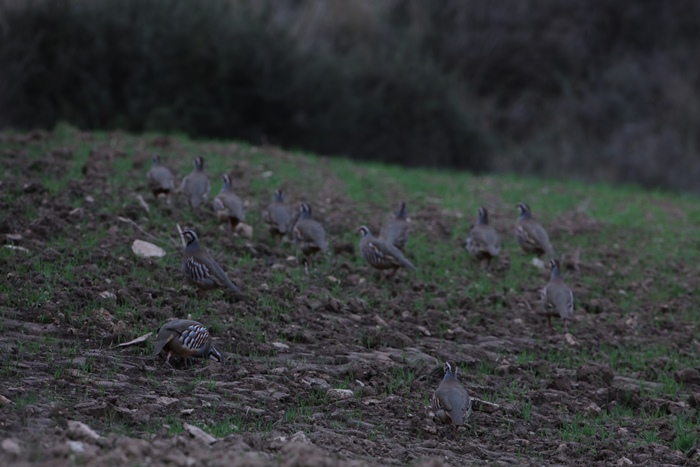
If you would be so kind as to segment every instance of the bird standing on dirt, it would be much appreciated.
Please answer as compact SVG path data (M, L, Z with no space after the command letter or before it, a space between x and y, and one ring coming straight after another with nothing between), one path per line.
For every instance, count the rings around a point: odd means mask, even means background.
M280 189L274 191L274 199L263 212L263 219L268 226L271 234L276 238L281 238L289 232L292 220L292 216L290 208L285 204L284 193Z
M192 172L185 177L182 181L178 191L184 191L188 196L192 208L197 209L208 197L211 187L209 178L204 171L204 160L200 155L194 159L194 168Z
M445 376L434 393L432 399L432 405L435 412L435 419L444 424L450 423L454 426L456 430L467 421L471 414L472 408L472 403L467 391L462 386L457 379L457 373L458 369L454 362L446 361L444 365Z
M208 331L201 323L191 320L175 319L163 325L158 331L153 356L158 355L163 349L167 349L168 353L165 363L170 365L169 360L173 354L182 356L186 362L189 357L206 358L214 357L217 361L221 362L222 358L221 354L213 345L211 337Z
M225 286L237 294L241 294L239 288L231 281L223 270L219 265L204 249L200 247L197 234L192 229L184 229L182 234L186 242L186 246L183 253L182 268L186 282L197 286L202 291Z
M544 287L541 293L541 298L543 313L547 318L548 328L552 328L551 321L551 317L559 316L563 320L564 332L568 334L568 321L572 318L574 311L574 299L572 291L564 282L560 274L559 263L556 259L551 259L549 263L551 270L549 283Z
M152 156L152 166L146 175L149 183L149 187L156 198L161 194L169 195L170 192L175 189L175 179L172 173L168 167L162 165L160 157L157 153Z
M532 216L530 208L526 203L521 202L516 205L519 211L519 216L516 222L515 233L516 239L523 250L527 253L533 253L540 257L544 253L550 258L554 257L554 252L547 233L540 223Z
M368 227L363 225L356 230L361 233L361 239L359 245L360 252L364 260L368 262L373 267L379 270L391 269L393 271L386 277L392 277L401 266L413 270L417 268L407 259L403 255L400 250L391 243L380 238L374 237Z
M240 197L234 193L231 184L231 179L227 173L222 176L223 185L219 193L213 200L213 208L219 220L224 222L228 222L230 229L234 230L238 224L245 221L245 216L243 203Z
M409 238L409 228L407 220L406 202L401 202L393 218L386 223L384 225L380 231L379 237L388 243L393 245L400 250L403 250Z
M296 244L301 250L308 262L311 262L311 256L319 251L328 252L328 245L325 231L322 225L311 217L311 207L306 203L302 203L300 207L300 215L293 228L293 237Z
M469 233L466 239L466 250L480 263L485 260L490 265L491 260L499 255L500 251L500 238L497 232L488 224L488 211L483 207L478 208L478 215L476 224Z

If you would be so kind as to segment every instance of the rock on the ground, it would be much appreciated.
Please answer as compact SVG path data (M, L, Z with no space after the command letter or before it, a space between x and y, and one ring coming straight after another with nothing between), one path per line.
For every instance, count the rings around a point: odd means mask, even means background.
M132 245L132 250L137 256L149 258L150 257L161 257L165 256L166 252L160 247L156 245L142 240L136 239Z

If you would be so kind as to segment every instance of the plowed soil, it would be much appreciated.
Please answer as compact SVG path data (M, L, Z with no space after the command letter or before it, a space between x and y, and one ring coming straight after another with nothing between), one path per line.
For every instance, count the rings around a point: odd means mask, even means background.
M189 172L193 155L174 139L146 137L134 140L116 133L101 141L76 131L75 144L56 143L50 133L3 134L0 236L3 243L26 250L4 248L0 260L0 396L0 465L407 465L698 465L697 449L677 443L678 437L697 436L697 408L700 378L696 365L677 363L675 355L694 359L698 351L697 323L676 317L697 307L697 266L676 261L678 298L660 303L648 291L657 278L649 264L641 264L635 247L601 241L606 222L573 212L561 214L550 232L555 245L564 245L571 235L588 237L603 261L572 253L563 259L565 278L577 297L577 312L567 337L558 322L550 332L539 315L539 292L549 276L524 260L530 280L476 295L462 279L446 284L399 271L395 280L381 279L357 258L357 237L351 234L369 208L355 204L343 189L343 179L323 161L297 160L322 174L309 185L286 183L290 200L313 198L316 217L326 226L334 251L305 271L291 243L271 240L258 214L269 201L251 180L263 179L278 161L295 161L294 156L269 148L263 163L248 156L254 149L225 144L202 146L203 153L218 151L248 209L253 238L232 234L216 223L209 204L194 214L181 196L154 200L144 181L151 151L160 151L180 177ZM157 328L169 319L191 316L208 326L225 360L164 363L163 356L152 356L153 335L142 344L116 347ZM424 236L455 244L455 260L471 273L499 282L521 253L510 239L502 256L488 273L473 263L460 245L463 232L453 235L456 220L428 201L410 204L412 235L406 254ZM181 246L174 227L194 226L204 244L245 291L242 299L217 290L202 297L182 281L179 268ZM474 414L459 432L433 422L429 399L442 378L442 361L458 361L461 381L474 399ZM674 350L674 356L653 356L644 369L616 367L608 350L657 348L663 344ZM168 252L164 259L139 259L129 249L136 238L158 244ZM504 205L494 223L504 238L512 239L513 207ZM622 293L647 297L635 312L621 312L618 302ZM633 268L649 268L646 278L619 285ZM73 176L57 193L47 184L47 174L56 179ZM74 175L77 148L86 146L91 152ZM391 201L371 211L376 226L390 209ZM216 439L208 441L190 433L188 426L200 427ZM685 433L675 421L680 414L690 420ZM135 200L139 194L149 204L150 214ZM114 181L123 166L128 182Z

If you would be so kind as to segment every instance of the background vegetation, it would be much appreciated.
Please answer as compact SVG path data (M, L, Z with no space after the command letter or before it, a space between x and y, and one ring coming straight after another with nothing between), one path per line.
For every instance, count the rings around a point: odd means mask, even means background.
M0 0L0 127L49 128L62 119L85 129L182 132L197 137L234 138L387 162L467 168L476 171L504 171L621 182L636 182L648 186L700 191L699 106L700 4L692 1L661 2L655 1L621 2L606 0L563 2L552 0L473 1L369 0L344 1L244 0L201 2L190 0L78 0L30 1Z

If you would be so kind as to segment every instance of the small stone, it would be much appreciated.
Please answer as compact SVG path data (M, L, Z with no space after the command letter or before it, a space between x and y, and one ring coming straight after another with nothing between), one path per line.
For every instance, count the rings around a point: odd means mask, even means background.
M540 269L544 269L545 267L545 265L543 261L538 258L533 258L531 264L537 268Z
M11 404L11 400L2 395L0 395L0 406L5 406Z
M138 256L143 257L162 257L166 254L165 250L154 244L137 239L133 243L131 248L134 253Z
M289 345L279 342L274 342L273 341L272 346L276 348L280 351L289 351L290 348Z
M588 415L592 416L596 416L601 413L601 409L596 403L592 402L587 406L585 407L584 412Z
M325 379L319 378L307 377L302 378L302 382L312 387L318 387L322 389L329 389L330 385Z
M19 456L21 452L21 447L16 440L9 438L5 438L0 445L2 450L11 455Z
M217 441L217 439L196 426L191 425L187 423L183 423L183 428L194 438L199 440L208 445L210 445Z
M155 403L158 404L165 406L168 406L174 403L178 402L178 399L164 396L161 396L156 399Z
M19 241L23 238L21 234L5 234L5 237L9 240L15 241Z
M94 203L95 200L94 199L92 196L89 195L85 197L85 201L89 203Z
M335 388L334 389L330 389L327 393L329 397L342 400L343 399L348 399L354 397L354 393L352 390L346 389L339 389Z
M421 325L419 325L415 327L426 336L431 336L431 334L429 330L423 326Z
M70 450L74 453L79 454L81 454L85 452L85 446L83 442L78 441L68 440L68 446Z
M76 439L83 439L89 441L97 442L104 439L91 428L85 424L79 421L69 420L67 424L68 424L68 433L69 437Z
M271 171L266 171L262 173L262 178L269 178L273 176L273 172Z
M617 462L617 465L620 466L626 466L633 465L633 462L629 459L625 457L621 457Z
M236 227L235 232L239 235L245 238L251 239L253 236L253 227L248 224L241 222Z
M104 291L99 294L99 297L105 299L109 299L116 300L117 296L113 293L108 291Z
M340 280L335 277L331 275L329 275L328 277L327 275L327 280L332 283L335 284L341 283L340 282Z
M306 444L310 443L310 441L308 437L301 431L299 431L292 435L289 441L291 443L302 443Z
M29 251L28 249L20 246L10 245L4 245L4 248L23 252L28 253Z

